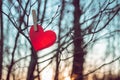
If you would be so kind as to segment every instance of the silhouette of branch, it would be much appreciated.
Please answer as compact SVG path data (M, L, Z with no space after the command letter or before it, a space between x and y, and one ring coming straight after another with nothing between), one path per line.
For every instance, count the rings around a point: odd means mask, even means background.
M14 61L15 51L17 47L17 43L19 35L19 31L16 36L15 41L14 47L12 53L12 58L10 64L9 68L8 66L8 71L6 80L10 80L10 76L12 69L12 68L14 64L13 65Z
M58 11L59 11L59 7L61 6L58 6L57 10L54 15L51 19L51 20L45 27L45 29L50 25L57 16L59 16Z
M99 30L92 32L90 33L94 33L93 34L98 32L104 29L112 20L118 13L120 11L120 7L118 7L118 8L112 17L106 22L104 26L99 29Z
M37 78L40 73L52 63L52 59L42 70L38 71L38 75L36 76L33 77L36 78ZM39 64L39 63L38 62L38 64Z
M45 16L46 10L46 8L48 0L45 0L44 3L44 9L42 15L41 22L40 22L42 26L42 24Z
M100 66L94 70L91 71L83 75L84 76L88 76L88 75L93 73L105 66L113 63L120 59L120 56L115 59L107 63L105 63Z

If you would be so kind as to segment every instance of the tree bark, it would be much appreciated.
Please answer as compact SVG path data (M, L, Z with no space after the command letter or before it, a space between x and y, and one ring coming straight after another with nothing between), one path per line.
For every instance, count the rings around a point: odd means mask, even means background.
M2 0L0 0L0 80L2 80L2 68L3 56L3 18L1 10L2 10Z
M25 80L34 80L34 73L37 62L37 55L35 51L32 49L34 48L31 49L32 51L30 64L28 68L27 79Z
M74 47L74 52L73 63L73 67L71 76L72 80L83 80L83 68L84 70L83 66L84 62L84 57L85 53L83 47L83 43L84 43L82 34L81 29L81 27L79 21L82 14L82 11L81 11L79 3L80 3L80 0L73 0L74 10L74 17L73 26L74 32L74 36L73 40L75 41L73 41Z

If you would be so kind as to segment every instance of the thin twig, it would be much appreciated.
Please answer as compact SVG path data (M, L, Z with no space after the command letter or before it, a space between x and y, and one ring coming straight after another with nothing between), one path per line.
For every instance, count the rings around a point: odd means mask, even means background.
M89 72L83 75L84 76L88 76L90 74L95 72L105 66L113 63L120 59L120 56L115 59L107 63L105 63L100 66L92 71Z

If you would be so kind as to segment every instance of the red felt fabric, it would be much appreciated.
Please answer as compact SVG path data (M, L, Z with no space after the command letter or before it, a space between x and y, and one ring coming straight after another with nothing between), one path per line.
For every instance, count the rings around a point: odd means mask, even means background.
M42 26L38 25L37 28L38 31L34 31L34 27L32 26L31 26L29 34L31 42L35 51L38 51L43 49L49 47L55 43L56 39L56 33L55 32L51 30L45 31L43 30Z

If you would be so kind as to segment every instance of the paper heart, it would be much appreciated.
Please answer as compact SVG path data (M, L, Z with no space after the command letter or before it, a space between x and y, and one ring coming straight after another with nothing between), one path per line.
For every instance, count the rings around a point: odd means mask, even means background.
M39 31L34 31L34 27L32 26L31 26L29 35L30 37L31 42L33 46L33 47L35 50L36 51L46 48L54 44L56 40L56 36L55 32L51 31L53 30L44 31L42 27L43 26L37 25L37 30Z

